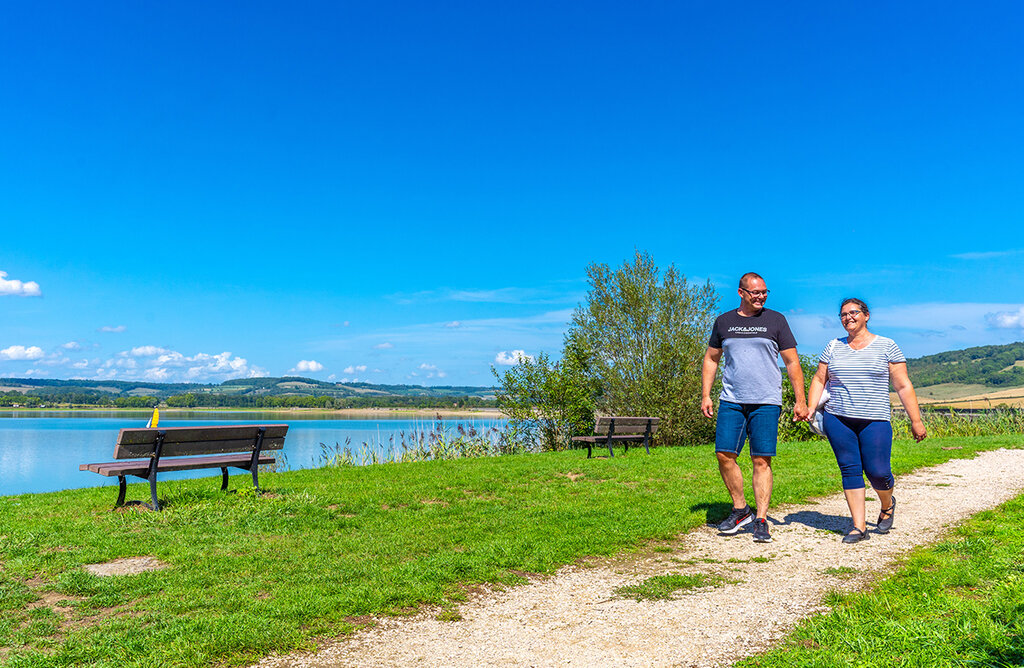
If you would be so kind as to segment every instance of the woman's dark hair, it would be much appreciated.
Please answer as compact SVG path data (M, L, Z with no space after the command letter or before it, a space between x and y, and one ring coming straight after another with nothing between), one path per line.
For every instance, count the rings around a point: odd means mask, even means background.
M840 313L845 305L852 303L856 305L860 309L864 315L870 315L870 310L867 304L863 301L859 299L855 298L846 298L841 302Z

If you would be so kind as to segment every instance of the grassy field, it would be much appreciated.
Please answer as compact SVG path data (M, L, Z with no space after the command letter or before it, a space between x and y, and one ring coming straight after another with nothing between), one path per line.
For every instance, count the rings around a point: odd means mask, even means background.
M548 572L587 555L605 555L642 546L652 540L671 541L681 532L723 517L731 506L719 479L710 446L631 451L628 456L588 460L578 452L285 472L262 477L266 495L250 493L244 475L231 479L239 494L222 495L216 478L161 483L164 512L111 511L115 490L102 488L0 498L0 661L12 666L73 665L240 665L272 652L312 647L318 638L348 633L368 614L406 612L426 603L450 608L470 585L489 583L504 586L523 582L523 572ZM789 503L839 491L838 472L827 442L780 443L774 503ZM1020 447L1019 435L898 442L893 460L896 474L997 447ZM83 571L83 565L138 555L153 556L170 567L137 575L100 578ZM145 498L142 485L132 485L128 498Z
M801 624L780 646L768 653L737 664L746 668L814 668L915 666L930 667L961 666L1012 667L1024 664L1024 495L991 511L983 512L954 531L952 537L936 545L914 551L894 575L865 593L831 595L827 601L834 607L830 614L814 617Z

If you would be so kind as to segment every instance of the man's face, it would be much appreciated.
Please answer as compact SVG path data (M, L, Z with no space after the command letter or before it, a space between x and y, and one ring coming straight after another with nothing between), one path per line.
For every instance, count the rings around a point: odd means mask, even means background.
M738 290L741 299L747 310L759 311L764 307L768 294L768 290L764 281L756 278L747 279L746 285Z

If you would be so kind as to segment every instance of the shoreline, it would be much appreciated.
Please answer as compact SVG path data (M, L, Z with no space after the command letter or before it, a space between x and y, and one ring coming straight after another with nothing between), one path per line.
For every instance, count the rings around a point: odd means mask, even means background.
M376 417L405 416L454 418L467 417L501 419L507 419L506 415L496 408L474 408L456 409L439 407L433 408L413 408L391 407L330 409L297 407L293 408L271 408L198 407L196 408L160 408L161 416L170 416L186 413L248 413L298 415L336 415L340 417ZM130 414L151 414L151 409L107 407L80 407L68 408L50 407L44 408L2 407L0 414L7 412L32 414L47 413L84 413L107 412Z

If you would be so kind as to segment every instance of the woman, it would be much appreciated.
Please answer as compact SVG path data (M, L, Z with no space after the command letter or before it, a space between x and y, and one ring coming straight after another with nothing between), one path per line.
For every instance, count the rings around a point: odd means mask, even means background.
M870 316L869 308L862 300L850 298L842 302L839 316L848 336L830 341L821 355L818 368L809 389L808 406L816 406L827 384L829 397L824 406L824 431L834 451L842 476L842 483L855 528L842 539L845 544L867 540L864 478L866 474L882 505L876 528L879 533L887 533L892 527L896 502L893 492L894 480L891 470L892 429L889 390L890 380L910 419L913 437L919 442L927 436L921 416L916 395L907 373L906 359L893 340L871 333L867 327Z

